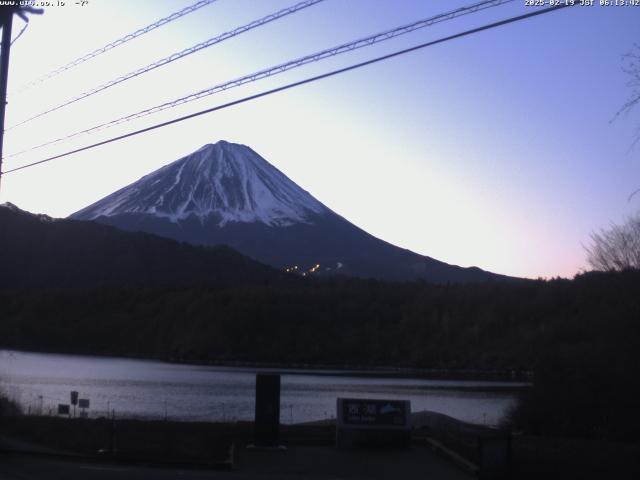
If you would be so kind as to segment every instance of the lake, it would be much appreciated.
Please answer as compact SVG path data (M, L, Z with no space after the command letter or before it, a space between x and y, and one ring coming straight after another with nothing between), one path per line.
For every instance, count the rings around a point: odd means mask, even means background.
M69 403L70 391L75 390L90 401L89 416L94 417L106 415L106 411L113 411L117 417L148 418L165 418L189 421L222 421L253 420L255 374L261 372L281 372L281 423L296 423L335 418L336 397L395 399L410 400L412 411L430 410L475 423L496 425L516 398L513 389L526 384L509 382L430 380L421 379L361 376L356 372L202 366L122 358L37 353L0 350L0 387L6 395L20 403L27 412L48 414L56 411L58 403Z

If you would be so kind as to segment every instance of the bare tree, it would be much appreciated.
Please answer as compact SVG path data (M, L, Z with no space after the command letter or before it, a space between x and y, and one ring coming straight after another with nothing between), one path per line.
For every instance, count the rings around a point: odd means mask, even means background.
M640 104L640 44L634 44L633 49L622 57L622 71L629 76L627 84L631 91L630 97L622 106L615 115L614 119L621 115L630 113L636 106ZM640 125L635 131L632 149L640 140Z
M630 217L621 225L614 225L608 229L604 229L597 233L591 234L591 245L586 248L588 254L587 261L594 270L601 270L606 271L630 269L640 269L640 211L634 215Z
M640 211L630 217L622 225L613 225L608 229L603 229L599 232L591 234L591 243L587 248L587 262L595 270L607 271L631 269L640 269ZM629 114L640 102L640 44L634 44L632 50L623 56L622 71L629 76L627 84L631 91L630 97L617 112L614 119L624 114ZM640 141L640 124L636 130L631 148L635 147ZM639 189L631 194L629 200L640 191Z

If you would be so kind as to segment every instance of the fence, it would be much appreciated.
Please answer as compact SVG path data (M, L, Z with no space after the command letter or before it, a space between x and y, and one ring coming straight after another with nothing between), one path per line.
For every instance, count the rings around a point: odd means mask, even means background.
M86 409L70 403L69 397L43 395L31 393L10 399L21 407L22 414L28 416L40 416L95 419L104 418L110 419L155 420L198 422L231 423L254 420L254 406L252 401L245 401L242 405L232 402L213 401L208 405L199 405L194 409L163 399L152 400L142 399L130 401L129 407L124 401L87 398L91 405ZM305 404L301 405L288 402L280 404L280 424L291 425L302 423L330 421L335 419L335 410L312 408ZM58 405L69 405L69 414L58 414Z

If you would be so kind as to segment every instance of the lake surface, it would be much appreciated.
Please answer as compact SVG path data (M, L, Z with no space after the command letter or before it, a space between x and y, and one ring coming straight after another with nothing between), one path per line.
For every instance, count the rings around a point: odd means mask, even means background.
M498 423L516 396L508 387L525 385L520 383L477 381L458 381L358 376L357 372L318 371L200 366L121 358L35 353L0 350L0 389L32 413L56 412L58 403L69 403L70 391L78 390L81 398L90 399L89 415L93 417L105 415L111 409L117 417L164 418L192 421L221 421L252 420L254 413L255 374L261 372L281 372L281 423L298 423L335 417L336 397L394 399L410 400L412 411L432 410L469 422L493 425Z

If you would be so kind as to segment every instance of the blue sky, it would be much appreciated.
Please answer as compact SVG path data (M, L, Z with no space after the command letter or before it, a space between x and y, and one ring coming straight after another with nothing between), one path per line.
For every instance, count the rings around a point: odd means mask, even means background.
M322 202L357 225L386 241L447 262L526 277L572 276L586 267L584 249L591 232L621 220L638 209L638 197L629 202L628 195L640 186L640 150L629 151L640 110L610 122L629 94L620 58L640 41L640 7L579 7L578 6L463 38L111 145L5 176L0 197L30 211L64 217L159 167L221 138L250 146ZM329 0L127 82L11 131L6 134L6 154L69 132L145 108L242 75L360 37L472 3L468 1ZM221 0L101 56L24 93L10 96L7 114L8 126L82 91L203 40L295 3L278 0ZM188 1L151 1L89 0L86 6L49 7L43 16L32 18L30 26L12 48L9 91L89 51L192 3ZM520 0L509 4L414 32L409 35L248 85L96 134L4 161L7 168L312 75L531 10Z

